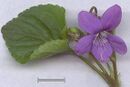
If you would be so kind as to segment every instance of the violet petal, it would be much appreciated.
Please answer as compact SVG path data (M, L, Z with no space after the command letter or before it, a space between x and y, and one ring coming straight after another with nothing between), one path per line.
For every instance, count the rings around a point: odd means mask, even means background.
M114 29L118 26L121 21L122 15L121 7L117 5L115 5L106 10L101 18L101 21L104 28L105 29L109 31L113 30Z
M98 44L98 41L96 45L96 43L93 44L92 49L92 53L95 57L96 59L102 62L107 62L110 57L111 56L113 51L111 46L108 41L107 42L103 43L105 42L99 42Z
M120 37L114 35L110 35L107 37L111 45L114 50L115 51L120 54L125 54L127 51L127 47L125 43Z
M98 18L93 14L86 11L81 11L78 16L78 22L80 27L82 31L87 32L93 34L98 32L102 30L100 29L103 29L100 19Z
M95 36L96 35L87 35L89 36L85 36L80 39L77 43L75 47L75 52L79 55L85 54L86 53L91 50L92 42Z

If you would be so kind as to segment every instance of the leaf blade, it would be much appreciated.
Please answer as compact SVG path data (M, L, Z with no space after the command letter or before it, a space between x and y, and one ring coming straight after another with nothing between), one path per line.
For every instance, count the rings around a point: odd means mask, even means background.
M47 42L44 44L40 46L39 47L39 48L34 51L31 56L31 60L32 59L43 57L49 57L53 55L57 55L56 54L70 51L70 49L67 42L69 41L66 40L54 40Z
M55 40L57 41L67 39L65 38L61 38L61 32L64 28L66 24L65 21L65 9L62 7L55 5L47 4L49 5L42 5L31 7L31 8L26 10L19 14L17 18L15 18L2 27L2 32L4 40L5 38L6 44L8 48L11 53L11 54L17 61L21 63L25 63L31 60L31 56L35 50L36 50L42 45L47 44L47 43ZM67 45L64 46L68 49ZM33 59L35 59L38 57L36 56L34 57L37 57Z

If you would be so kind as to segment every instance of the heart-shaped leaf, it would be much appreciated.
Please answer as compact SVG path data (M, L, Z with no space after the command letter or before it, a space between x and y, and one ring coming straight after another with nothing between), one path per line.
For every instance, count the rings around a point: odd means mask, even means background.
M44 56L45 57L46 57L58 54L59 53L65 52L69 50L67 40L54 40L47 42L44 44L40 46L39 47L39 48L34 51L31 55L31 59L39 58Z
M69 50L69 47L66 41L67 38L63 38L61 35L65 30L66 26L65 19L65 9L62 7L56 5L52 5L48 4L49 5L41 5L32 7L19 14L17 18L15 18L2 27L2 30L3 36L5 40L9 50L14 58L19 62L21 63L25 63L32 59L36 59L42 56L43 57L54 55L65 51Z

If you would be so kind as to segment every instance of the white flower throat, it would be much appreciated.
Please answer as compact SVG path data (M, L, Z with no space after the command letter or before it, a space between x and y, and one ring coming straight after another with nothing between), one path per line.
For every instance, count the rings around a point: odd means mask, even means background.
M93 42L93 44L99 46L103 46L107 43L108 43L107 37L109 33L107 31L104 31L97 33L95 38Z

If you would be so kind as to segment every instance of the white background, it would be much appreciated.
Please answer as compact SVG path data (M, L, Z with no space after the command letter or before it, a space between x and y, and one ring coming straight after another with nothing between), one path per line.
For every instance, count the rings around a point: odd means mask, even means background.
M55 57L44 60L43 59L35 61L30 62L27 64L22 65L18 63L13 59L9 53L4 41L2 37L2 34L0 32L0 87L107 87L106 83L94 72L79 59L76 57L72 55L65 55L55 56ZM69 27L78 25L77 24L77 13L81 10L89 10L90 7L94 5L99 9L100 14L106 10L109 7L115 4L119 4L122 8L123 12L123 17L122 21L120 25L116 30L118 35L124 39L128 47L128 51L126 55L122 56L118 56L118 69L120 74L120 78L122 83L122 87L130 87L130 36L130 1L128 0L0 0L0 27L1 27L6 23L13 18L17 16L17 14L26 9L32 6L40 4L52 3L61 5L62 6L66 9L67 22ZM41 83L37 84L37 77L44 78L66 78L66 83Z

